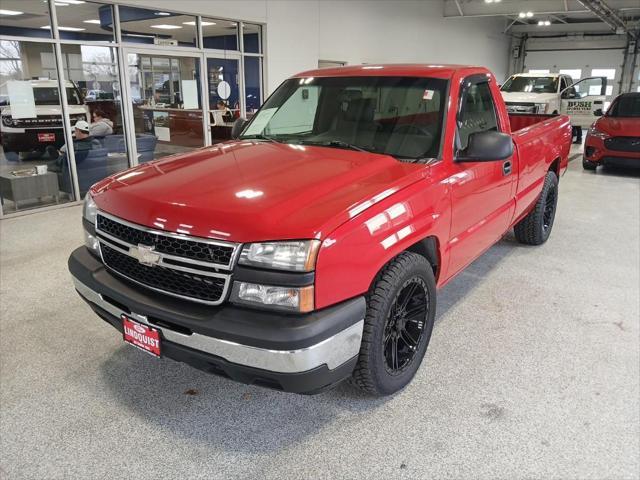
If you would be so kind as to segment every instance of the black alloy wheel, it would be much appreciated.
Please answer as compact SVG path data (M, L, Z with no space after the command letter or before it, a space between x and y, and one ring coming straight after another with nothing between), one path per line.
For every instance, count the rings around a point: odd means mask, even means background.
M385 326L384 342L382 346L385 360L385 369L392 375L397 375L403 372L412 362L425 330L425 320L429 305L429 298L426 283L419 277L413 277L405 282L397 294L390 309Z

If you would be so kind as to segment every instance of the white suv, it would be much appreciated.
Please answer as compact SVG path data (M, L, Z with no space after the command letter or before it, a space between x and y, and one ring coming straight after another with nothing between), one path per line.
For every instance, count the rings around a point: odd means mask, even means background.
M43 152L49 144L59 149L65 142L62 124L62 115L57 80L25 80L24 83L28 83L33 92L33 97L35 104L35 116L13 115L8 90L8 82L0 85L0 142L5 152L26 153ZM65 85L68 99L70 120L72 125L79 120L90 121L89 110L85 104L77 87L71 82L67 81Z

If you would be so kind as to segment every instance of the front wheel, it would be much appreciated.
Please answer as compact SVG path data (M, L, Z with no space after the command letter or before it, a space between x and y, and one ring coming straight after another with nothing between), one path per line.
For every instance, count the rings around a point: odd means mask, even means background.
M409 252L403 252L387 264L378 275L367 297L367 310L360 353L353 375L353 383L364 391L377 396L390 395L402 389L412 380L422 361L428 345L433 327L436 308L436 291L434 274L431 265L423 256Z
M532 245L539 245L547 241L550 235L553 225L557 208L558 194L558 178L554 172L547 172L541 194L531 212L516 224L514 228L514 232L517 240L521 243Z

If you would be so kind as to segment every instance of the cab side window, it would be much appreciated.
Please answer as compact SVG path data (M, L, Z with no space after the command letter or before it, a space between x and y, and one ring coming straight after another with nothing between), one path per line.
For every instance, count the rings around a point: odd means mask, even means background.
M463 107L458 120L458 124L459 146L460 150L466 149L470 135L474 133L493 130L497 132L498 126L494 101L488 82L481 82L469 86L463 96Z

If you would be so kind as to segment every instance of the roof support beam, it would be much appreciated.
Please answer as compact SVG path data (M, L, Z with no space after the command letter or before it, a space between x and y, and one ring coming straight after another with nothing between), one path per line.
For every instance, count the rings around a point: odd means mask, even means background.
M637 38L637 34L631 30L614 9L613 9L603 0L578 0L579 2L595 15L608 25L615 31L621 29L633 38Z
M455 4L459 12L460 16L464 16L464 13L459 2L459 0L454 0L455 2Z

